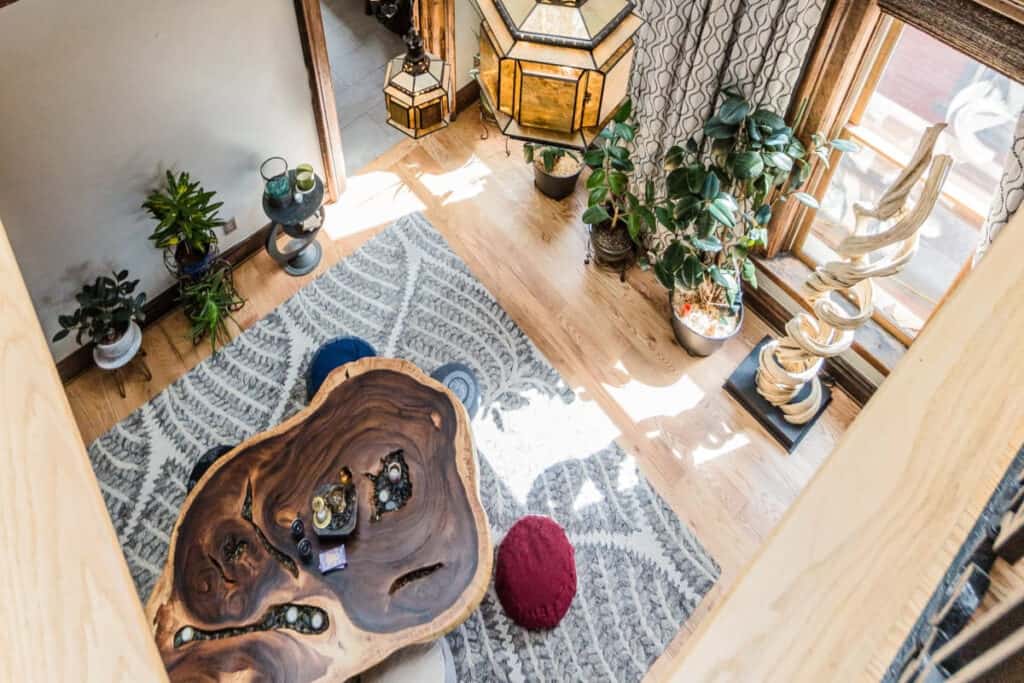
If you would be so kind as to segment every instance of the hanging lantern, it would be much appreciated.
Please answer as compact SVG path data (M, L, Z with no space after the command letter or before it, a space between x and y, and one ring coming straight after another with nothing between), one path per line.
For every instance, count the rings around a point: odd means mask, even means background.
M448 64L424 51L422 38L414 28L406 36L404 40L408 48L407 54L396 57L388 63L384 91L388 116L387 123L413 138L423 137L448 126L449 100L445 85L448 80Z
M474 0L481 14L479 82L485 105L493 112L502 131L512 138L585 150L626 98L635 48L633 37L644 21L634 12L634 0Z

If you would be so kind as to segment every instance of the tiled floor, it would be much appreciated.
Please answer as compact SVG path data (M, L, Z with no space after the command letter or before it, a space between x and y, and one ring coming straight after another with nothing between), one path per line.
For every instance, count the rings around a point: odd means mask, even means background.
M364 3L358 0L322 0L322 11L341 133L342 144L347 174L354 174L404 138L404 134L386 125L383 92L386 61L406 51L401 37L390 32L373 18L364 14Z

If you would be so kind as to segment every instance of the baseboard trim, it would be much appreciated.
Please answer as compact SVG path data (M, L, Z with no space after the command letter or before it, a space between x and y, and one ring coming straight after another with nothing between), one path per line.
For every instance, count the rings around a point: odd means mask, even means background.
M460 113L475 103L480 98L479 86L475 78L461 88L457 90L455 101L455 110L456 114L452 118L454 119Z
M237 265L263 248L271 227L268 223L240 242L223 251L222 258L233 266ZM176 286L172 286L150 298L144 308L145 318L142 324L143 329L173 311L177 305L177 295ZM92 344L87 344L80 347L67 357L57 362L58 373L62 381L66 383L92 366Z

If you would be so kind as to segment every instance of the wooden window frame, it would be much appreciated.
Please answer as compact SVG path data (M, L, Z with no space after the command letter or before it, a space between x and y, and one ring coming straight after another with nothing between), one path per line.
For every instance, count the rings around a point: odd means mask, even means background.
M840 137L849 122L859 121L874 85L879 81L885 62L877 57L894 46L896 22L907 23L1015 80L1024 81L1024 49L1019 47L1019 36L1024 28L1024 3L1014 0L834 0L827 13L791 105L791 114L806 100L808 114L796 134L803 139L819 130L831 138ZM810 306L793 283L792 268L773 268L773 261L796 257L810 267L809 260L800 248L817 212L796 202L789 202L773 217L765 257L758 261L759 268L809 310ZM828 169L816 163L806 185L806 191L818 197L829 187L840 156L835 152ZM876 310L874 325L882 329L891 343L906 348L914 341L887 316ZM855 344L855 351L885 374L892 365L881 358L895 353L877 354ZM971 269L969 258L931 314L938 310Z

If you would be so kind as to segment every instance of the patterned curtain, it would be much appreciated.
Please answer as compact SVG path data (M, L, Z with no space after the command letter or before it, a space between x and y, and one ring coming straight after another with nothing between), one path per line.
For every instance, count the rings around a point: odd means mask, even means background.
M1005 163L1003 175L984 227L973 261L975 266L986 252L997 235L1019 209L1024 201L1024 110L1022 110L1015 130L1010 152Z
M828 0L638 0L638 11L648 22L636 36L637 49L630 87L639 128L635 149L638 179L656 175L665 149L698 133L725 86L738 86L754 103L785 113Z

